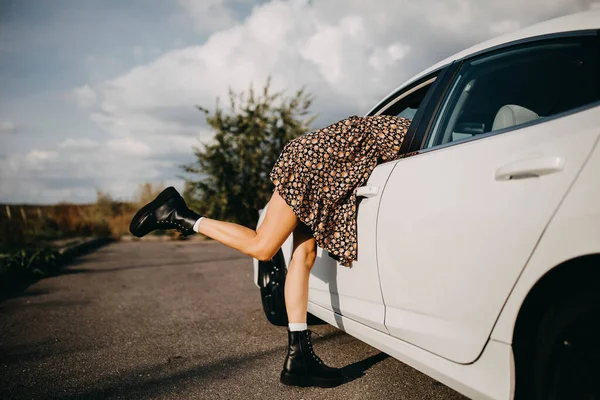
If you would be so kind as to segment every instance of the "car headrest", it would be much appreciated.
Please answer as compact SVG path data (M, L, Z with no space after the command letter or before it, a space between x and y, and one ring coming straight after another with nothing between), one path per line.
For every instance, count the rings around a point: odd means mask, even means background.
M539 118L539 115L529 109L516 105L503 105L498 111L493 122L492 131L498 130L525 123Z

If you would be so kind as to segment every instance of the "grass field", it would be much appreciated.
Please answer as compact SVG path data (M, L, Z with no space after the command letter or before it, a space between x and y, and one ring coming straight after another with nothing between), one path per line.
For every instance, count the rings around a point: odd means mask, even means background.
M105 194L99 192L95 203L87 204L76 204L64 203L52 205L17 204L0 204L0 293L0 299L8 290L13 291L21 286L56 272L67 262L73 254L63 251L75 243L88 241L95 237L95 242L121 238L125 235L129 235L128 226L134 214L141 206L156 196L162 187L149 184L139 185L133 202L118 201ZM166 232L158 231L153 234L179 236L172 231Z
M139 186L134 195L134 201L130 202L115 200L105 193L98 192L96 202L88 204L80 204L62 203L51 205L19 204L0 204L0 250L52 245L55 241L78 237L109 237L117 239L124 235L128 235L128 225L137 209L152 199L162 190L164 186L147 183Z

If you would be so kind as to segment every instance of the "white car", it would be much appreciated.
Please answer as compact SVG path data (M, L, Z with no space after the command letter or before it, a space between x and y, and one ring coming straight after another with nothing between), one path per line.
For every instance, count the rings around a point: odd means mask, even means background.
M599 399L600 357L600 119L600 8L586 12L556 19L490 40L454 55L410 79L373 108L367 115L387 114L404 116L413 120L401 150L414 155L378 165L364 186L358 188L358 259L350 269L338 264L321 248L310 278L308 312L470 397L484 399L580 399ZM254 281L260 287L267 319L276 324L285 324L283 282L293 246L291 237L271 262L254 261Z

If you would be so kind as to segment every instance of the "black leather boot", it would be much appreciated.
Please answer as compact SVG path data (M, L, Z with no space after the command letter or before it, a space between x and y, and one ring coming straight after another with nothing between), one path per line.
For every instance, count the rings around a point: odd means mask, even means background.
M298 331L291 332L288 328L288 351L281 374L280 381L284 384L294 386L304 386L333 387L343 383L343 375L340 369L329 367L323 364L322 360L314 353L312 346L310 330Z
M140 209L133 218L129 228L131 233L137 237L142 237L154 230L159 229L174 229L179 231L185 236L194 234L193 227L195 223L201 216L189 209L184 200L174 187L169 187L164 190L152 201Z

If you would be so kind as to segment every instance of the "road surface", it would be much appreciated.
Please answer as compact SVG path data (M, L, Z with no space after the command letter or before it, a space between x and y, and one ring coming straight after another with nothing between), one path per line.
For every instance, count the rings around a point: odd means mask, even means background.
M421 373L326 324L313 326L315 350L327 364L343 368L354 380L333 389L285 387L278 380L287 344L286 329L269 325L262 312L258 289L252 284L252 265L250 259L215 242L123 242L112 244L77 260L59 275L36 282L23 295L0 303L0 399L218 399L465 399L461 395Z

